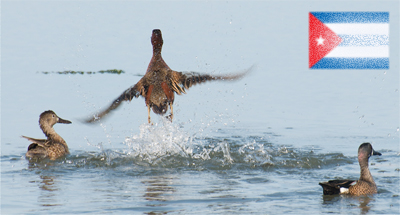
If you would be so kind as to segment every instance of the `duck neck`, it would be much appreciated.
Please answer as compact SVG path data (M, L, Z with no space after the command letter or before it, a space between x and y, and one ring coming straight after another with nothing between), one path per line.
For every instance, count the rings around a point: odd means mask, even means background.
M147 72L158 70L166 69L170 69L168 65L166 64L161 55L161 48L157 49L153 49L153 55L147 69Z
M152 59L153 58L155 62L157 62L161 60L162 60L161 51L161 47L154 47L153 50L153 55Z
M368 167L368 158L359 157L360 171L361 169L360 176L360 180L366 181L368 182L375 183L371 174Z
M162 46L160 45L153 45L153 54L161 54Z
M47 136L47 140L51 140L62 144L65 145L66 145L65 141L64 140L61 136L56 133L53 127L48 125L44 125L40 124L40 127L45 135Z

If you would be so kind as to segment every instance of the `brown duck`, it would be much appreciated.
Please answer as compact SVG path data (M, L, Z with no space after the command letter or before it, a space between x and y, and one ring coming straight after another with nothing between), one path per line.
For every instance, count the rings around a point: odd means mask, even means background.
M55 132L53 126L57 123L71 124L71 122L63 119L57 116L51 109L42 113L39 118L39 123L40 127L45 135L46 135L47 139L38 139L22 136L22 137L27 139L33 143L29 145L26 157L31 158L48 158L54 160L62 156L69 154L68 146L63 138Z
M161 31L159 29L155 29L152 33L151 41L153 48L153 55L144 76L134 85L125 91L116 99L112 103L108 108L85 121L89 123L97 121L106 115L112 110L118 108L123 101L129 101L140 96L144 97L148 112L148 120L150 124L150 109L152 109L155 114L164 115L167 111L169 105L171 113L169 116L172 122L173 116L173 111L174 93L181 95L182 93L186 93L185 90L198 83L215 80L236 80L242 77L251 70L251 68L239 74L221 76L217 76L192 72L188 73L178 72L170 69L163 59L161 53L163 42Z
M360 145L358 152L358 159L361 171L359 180L331 180L327 182L322 182L318 184L323 187L323 191L324 195L347 194L358 196L361 195L377 194L377 188L372 176L369 170L368 165L368 161L370 156L375 155L382 155L373 149L371 143L364 143Z

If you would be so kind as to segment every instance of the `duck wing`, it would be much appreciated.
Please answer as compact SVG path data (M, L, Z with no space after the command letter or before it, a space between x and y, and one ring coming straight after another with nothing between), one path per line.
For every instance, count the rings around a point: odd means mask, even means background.
M98 121L105 116L111 111L116 109L120 106L123 101L131 101L134 97L137 98L141 95L144 95L144 90L143 77L139 82L126 90L117 98L112 102L110 106L99 113L94 115L85 121L87 123L92 123Z
M323 194L326 195L332 195L339 194L340 192L340 188L348 188L357 180L329 180L331 181L324 182L320 182L319 185L321 185L323 188Z
M38 139L25 136L20 136L27 139L33 143L34 144L36 144L43 147L46 145L47 139Z
M250 67L250 68L243 71L239 73L224 75L219 76L219 75L202 74L197 72L179 72L171 70L168 71L167 76L167 80L169 80L168 84L173 91L180 95L183 93L187 93L184 91L197 84L202 83L209 81L217 80L230 81L237 80L243 77L247 74L252 70L254 66Z

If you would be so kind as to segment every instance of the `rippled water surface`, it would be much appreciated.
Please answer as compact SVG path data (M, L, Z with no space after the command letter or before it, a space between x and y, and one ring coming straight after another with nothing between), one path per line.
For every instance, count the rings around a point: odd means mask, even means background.
M371 1L361 7L358 3L349 1L344 7L328 0L322 3L309 1L223 2L150 2L122 1L30 2L2 1L1 110L1 214L281 214L399 214L400 208L399 91L399 3ZM330 70L312 71L307 69L308 53L308 11L350 11L377 10L390 12L390 70ZM175 99L173 123L152 113L152 124L147 124L147 110L142 97L127 103L96 125L85 125L81 120L106 106L144 74L151 57L150 35L153 28L160 28L164 37L163 58L173 70L221 74L240 71L256 64L255 69L242 80L230 83L219 82L197 85ZM27 160L24 155L29 144L21 135L37 138L45 138L38 125L39 113L49 109L53 110L62 118L71 120L72 124L58 124L53 127L69 143L70 155L56 160ZM357 149L362 142L371 142L375 150L383 155L370 157L370 169L378 188L378 194L358 197L344 196L324 196L318 182L334 179L358 179L360 170L357 159ZM101 70L122 71L125 73L100 73Z
M28 162L23 155L2 155L2 208L5 213L94 213L215 213L228 213L242 214L254 212L259 213L300 213L307 211L322 213L362 213L370 211L374 213L393 213L399 209L398 198L398 151L379 148L384 156L371 158L371 169L379 188L379 194L368 197L322 196L322 190L317 183L338 176L356 178L359 172L355 156L347 156L339 152L324 152L318 145L298 147L291 145L278 144L268 140L271 135L254 136L196 137L184 132L175 124L164 121L159 125L141 125L139 134L126 138L119 148L89 151L85 150L73 150L68 157L54 161L44 160ZM395 141L384 141L396 145Z

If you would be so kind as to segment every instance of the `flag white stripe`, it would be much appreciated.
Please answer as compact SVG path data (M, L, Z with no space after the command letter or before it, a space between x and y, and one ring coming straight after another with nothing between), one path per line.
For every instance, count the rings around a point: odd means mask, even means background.
M337 57L342 58L346 57L350 58L368 58L366 57L374 58L389 57L389 46L379 46L375 47L367 46L355 47L347 46L339 47L341 46L334 48L331 52L326 55L325 57Z
M364 34L385 35L389 35L389 24L387 23L374 24L368 23L352 23L340 24L335 23L331 24L324 24L337 34L350 34L357 35Z
M389 37L386 35L346 35L340 34L339 37L341 37L343 41L338 45L340 46L385 46L389 45Z

